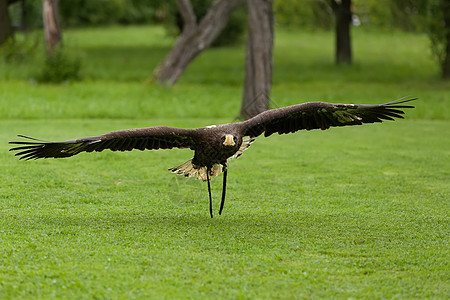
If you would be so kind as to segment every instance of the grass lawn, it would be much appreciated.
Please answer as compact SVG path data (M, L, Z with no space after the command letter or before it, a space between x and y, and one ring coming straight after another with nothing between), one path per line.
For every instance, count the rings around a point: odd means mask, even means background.
M450 143L448 136L450 83L438 79L438 68L431 59L426 38L420 35L354 31L355 65L348 67L333 66L332 33L290 31L277 28L274 67L272 106L277 107L313 100L354 103L377 103L407 96L420 97L415 109L407 111L406 119L387 123L259 138L242 157L230 164L228 192L223 215L209 219L207 184L171 174L166 170L189 159L193 154L188 150L85 153L69 159L19 162L9 151L7 142L22 134L49 140L64 140L99 134L119 129L163 125L189 128L233 121L239 110L243 75L244 45L208 50L192 64L174 88L162 87L148 82L152 70L174 42L160 27L113 27L66 31L65 43L82 57L84 80L60 85L38 85L32 79L38 57L15 63L0 62L0 181L0 298L122 298L240 298L299 298L398 298L403 299L446 298L450 295L449 236ZM220 201L221 177L212 181L215 215Z

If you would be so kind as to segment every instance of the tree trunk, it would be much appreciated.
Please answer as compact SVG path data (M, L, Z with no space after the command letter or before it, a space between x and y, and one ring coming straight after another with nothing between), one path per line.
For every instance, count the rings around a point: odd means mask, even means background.
M21 2L21 15L20 28L22 31L26 31L27 29L27 21L26 23L27 15L27 10L25 4L25 0L20 0Z
M248 34L246 56L246 69L241 109L240 116L246 119L250 118L268 109L270 96L272 76L274 35L273 30L273 21L272 0L247 0L248 10Z
M446 0L441 0L442 2L442 6L444 18L444 22L445 40L445 47L444 60L442 63L442 77L446 79L450 79L450 1Z
M222 0L214 2L205 17L197 24L195 15L193 11L192 6L189 0L178 0L177 3L184 21L183 31L177 39L171 51L166 57L155 69L153 73L153 78L159 82L171 85L175 84L190 62L200 53L211 45L221 32L227 23L229 16L234 9L246 0Z
M7 40L13 37L13 32L11 24L11 22L8 10L8 0L0 0L0 45L4 44Z
M352 53L351 42L350 27L352 20L351 4L351 0L340 0L342 1L331 0L331 4L333 11L335 15L335 31L336 35L335 58L337 64L352 64Z
M43 0L43 18L45 37L47 52L50 56L54 52L56 45L62 41L62 37L60 25L59 21L58 8L58 4L59 0Z

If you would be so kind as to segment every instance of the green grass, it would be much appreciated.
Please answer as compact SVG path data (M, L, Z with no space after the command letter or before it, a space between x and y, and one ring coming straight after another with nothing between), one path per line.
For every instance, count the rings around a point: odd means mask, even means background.
M209 219L206 184L170 174L167 169L185 161L193 155L187 150L81 154L74 158L58 160L17 161L7 149L17 133L52 140L62 140L104 133L113 130L165 124L182 127L194 127L233 121L239 110L243 72L244 46L210 50L196 59L174 88L145 84L153 69L173 42L159 27L114 27L67 31L66 42L82 55L84 81L58 85L38 85L29 80L36 58L13 64L0 63L0 166L0 298L123 298L236 298L243 299L266 298L399 298L403 299L447 298L449 294L449 181L450 177L449 104L449 84L438 79L438 70L428 53L426 37L418 35L355 31L355 63L352 67L337 67L332 64L332 35L324 32L294 32L277 29L272 106L281 106L312 100L358 103L376 103L410 95L420 97L416 109L407 111L407 119L383 124L315 131L258 139L242 157L230 164L228 195L223 216ZM212 181L216 215L220 197L221 177Z

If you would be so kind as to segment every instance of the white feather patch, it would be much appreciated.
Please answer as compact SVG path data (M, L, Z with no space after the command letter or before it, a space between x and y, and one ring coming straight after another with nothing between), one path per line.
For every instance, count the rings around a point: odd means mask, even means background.
M186 177L195 177L195 179L202 179L203 181L207 181L207 173L206 175L207 168L205 167L198 167L196 168L192 163L192 159L191 159L186 162L176 167L169 169L172 172L178 175L182 175ZM218 164L214 164L211 170L210 177L218 176L222 171L222 165Z

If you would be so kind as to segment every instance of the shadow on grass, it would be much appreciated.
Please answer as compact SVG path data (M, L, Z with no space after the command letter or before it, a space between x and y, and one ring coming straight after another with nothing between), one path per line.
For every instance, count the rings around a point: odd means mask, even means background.
M339 227L342 222L339 215L315 215L309 212L300 212L281 214L232 214L226 212L221 216L215 216L212 220L206 210L198 213L192 213L165 215L161 213L131 212L123 210L123 212L97 211L93 214L79 215L64 213L41 214L13 216L14 222L10 222L18 231L31 233L35 231L52 235L56 234L69 235L85 235L94 232L101 236L104 231L111 233L115 232L121 234L123 239L129 236L138 236L143 239L150 239L149 235L170 238L184 238L188 236L193 239L212 240L219 238L220 240L229 238L272 239L283 236L296 240L302 236L315 236L326 228L335 224Z
M61 226L72 226L88 228L98 228L103 227L108 228L130 226L134 228L138 227L144 230L154 230L155 226L161 229L199 228L212 226L225 229L229 231L239 228L252 228L252 230L260 230L264 228L271 228L275 231L279 229L288 227L297 228L302 224L306 225L313 219L318 217L306 212L282 215L276 214L265 215L245 214L227 214L226 212L221 216L215 216L212 220L206 210L203 212L167 215L163 215L159 213L131 213L124 211L124 214L117 212L108 212L104 214L79 216L69 215L58 215L54 214L44 215L36 215L31 218L33 224L40 223L44 225ZM30 220L29 216L23 220L22 227L26 224L26 220ZM325 218L329 221L329 216Z

